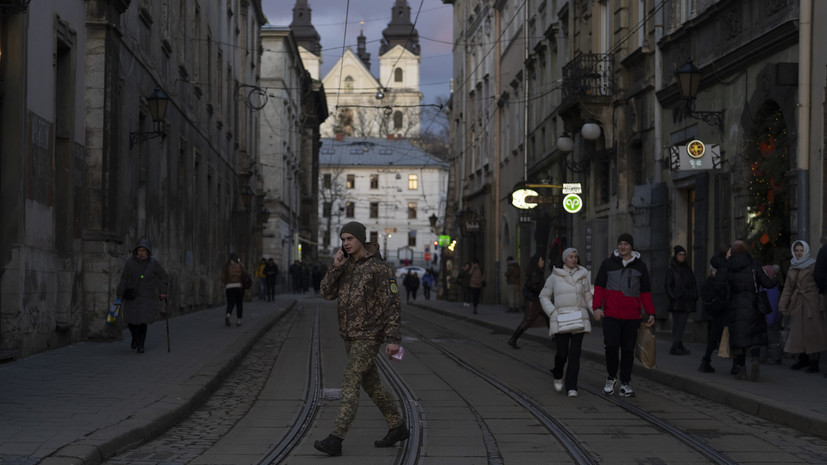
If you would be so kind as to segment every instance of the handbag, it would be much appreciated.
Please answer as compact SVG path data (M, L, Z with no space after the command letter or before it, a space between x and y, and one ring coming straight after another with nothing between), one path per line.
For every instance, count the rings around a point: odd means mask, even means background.
M757 279L755 275L755 270L753 269L754 284L755 286L757 297L756 301L757 309L764 315L770 314L773 310L769 298L767 291L763 288L759 290L759 287L757 283Z
M585 330L581 309L572 307L567 309L558 308L556 313L558 326L558 333L571 333Z
M730 347L729 327L725 326L722 331L721 340L718 350L718 356L722 358L731 358Z
M247 290L251 288L252 284L252 279L249 273L245 271L243 271L241 277L241 282L243 289Z
M635 356L645 368L652 369L656 368L656 338L653 331L642 322L638 331L636 345Z

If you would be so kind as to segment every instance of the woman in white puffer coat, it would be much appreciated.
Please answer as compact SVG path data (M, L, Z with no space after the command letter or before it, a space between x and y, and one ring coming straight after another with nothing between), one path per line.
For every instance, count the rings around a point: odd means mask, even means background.
M590 315L592 311L593 292L591 286L591 272L579 264L576 248L569 248L563 251L562 259L564 264L562 268L553 268L551 275L547 279L539 297L543 311L550 317L549 334L555 338L556 345L555 364L552 370L555 391L562 392L564 385L569 397L577 397L577 380L579 372L582 341L585 334L591 333Z

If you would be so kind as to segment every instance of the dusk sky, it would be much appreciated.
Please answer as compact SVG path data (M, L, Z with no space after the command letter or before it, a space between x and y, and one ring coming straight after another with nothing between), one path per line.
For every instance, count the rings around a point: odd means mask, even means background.
M348 0L309 0L312 22L321 37L322 51L322 75L326 74L341 56L343 43L355 52L357 38L362 27L367 41L367 50L371 55L372 75L379 77L378 56L382 32L389 23L394 0L351 0L347 9ZM452 76L452 24L453 6L443 4L441 0L407 0L411 10L411 20L419 34L421 51L420 90L424 95L423 104L432 104L437 96L449 97L450 91L450 80ZM288 26L291 22L295 0L263 0L263 8L270 24L277 26Z

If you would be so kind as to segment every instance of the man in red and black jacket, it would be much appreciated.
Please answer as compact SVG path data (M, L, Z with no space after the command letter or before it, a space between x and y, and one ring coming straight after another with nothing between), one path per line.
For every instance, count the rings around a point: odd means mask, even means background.
M651 296L651 286L648 271L638 252L633 250L633 237L627 233L622 233L618 239L617 250L608 258L603 261L596 276L593 303L593 313L596 321L603 320L603 328L605 352L608 376L604 390L607 395L612 395L617 384L617 372L620 367L620 396L631 397L635 395L630 383L638 330L641 322L641 308L648 314L647 327L654 324L654 307Z

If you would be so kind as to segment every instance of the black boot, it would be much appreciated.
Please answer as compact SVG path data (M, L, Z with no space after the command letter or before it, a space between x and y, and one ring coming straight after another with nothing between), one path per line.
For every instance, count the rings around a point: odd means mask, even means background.
M791 366L792 371L793 370L799 370L808 366L809 364L809 358L807 354L805 353L801 353L798 357L798 362Z
M323 440L318 440L314 442L314 448L329 455L334 456L340 456L342 453L342 443L343 439L333 435L329 435L328 437Z
M136 329L135 325L130 324L129 326L129 330L131 335L131 349L133 350L137 348L138 346L138 339L136 335Z
M137 353L145 353L145 342L147 331L147 325L140 325L137 330L137 335L138 339L137 344Z
M522 328L517 328L513 334L507 342L507 343L515 349L519 349L519 345L518 347L516 343L517 340L521 335L524 331Z
M805 370L806 373L816 373L820 371L819 368L819 360L817 359L810 359L809 361L809 365Z
M705 358L703 358L699 368L697 369L701 372L706 373L714 373L715 369L711 366L710 361L709 359Z
M408 428L403 424L399 426L391 429L390 429L384 438L379 440L376 440L374 444L376 448L392 447L398 442L407 439L410 435Z

